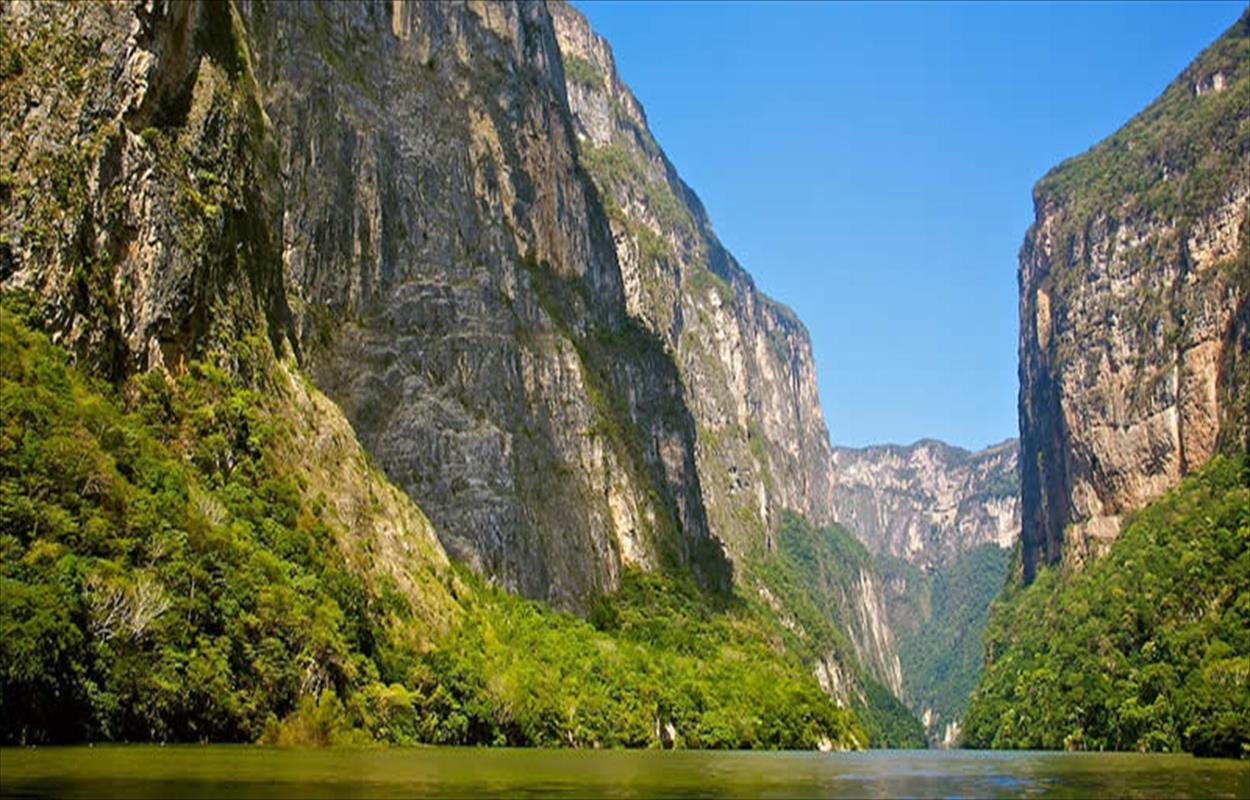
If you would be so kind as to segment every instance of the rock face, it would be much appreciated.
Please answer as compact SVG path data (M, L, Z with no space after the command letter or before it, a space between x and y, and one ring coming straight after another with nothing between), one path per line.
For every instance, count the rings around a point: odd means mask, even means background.
M476 2L145 2L107 4L8 4L3 7L0 283L36 295L59 341L114 379L211 355L219 363L267 337L278 356L308 375L343 412L368 455L426 513L446 551L508 588L574 611L618 585L625 568L682 570L710 588L740 582L753 594L752 565L772 551L782 511L796 511L817 525L831 519L834 469L806 331L791 311L764 296L716 239L704 210L648 133L642 109L616 75L610 51L576 11L562 4ZM897 690L897 654L883 623L880 581L867 572L846 589L853 654Z
M564 61L567 90L581 161L601 192L621 270L628 311L674 355L698 432L696 460L712 531L738 557L767 546L781 510L793 510L819 525L830 520L833 470L828 435L819 403L809 337L800 320L787 308L758 292L751 278L718 241L700 201L678 175L648 130L644 110L618 76L609 46L577 11L562 2L550 4Z
M281 136L281 162L286 181L283 261L296 298L294 314L316 382L343 407L366 448L430 516L450 552L514 590L577 609L589 595L617 587L623 565L691 564L711 582L726 582L728 573L710 538L693 455L695 432L675 368L660 344L630 320L621 272L598 195L579 170L559 51L543 4L464 3L240 4L255 50L265 107Z
M94 375L116 381L147 369L181 373L193 357L234 368L236 383L261 390L257 411L290 428L273 452L291 468L308 501L316 500L345 559L365 576L385 576L419 611L408 633L425 642L461 612L450 589L456 582L446 554L422 511L378 473L339 408L298 374L294 357L299 351L282 263L283 189L277 133L262 105L247 32L230 3L9 3L0 9L0 289L25 291L43 317L43 326Z
M1030 580L1038 566L1065 558L1077 565L1118 535L1122 517L1174 485L1221 447L1245 447L1250 396L1250 220L1250 17L1244 16L1188 67L1151 106L1098 146L1050 171L1034 188L1036 215L1020 254L1020 414L1024 576Z
M430 515L448 550L512 588L574 609L590 594L616 587L623 564L692 566L708 582L727 583L728 566L709 537L694 462L694 430L671 359L630 321L611 237L595 191L578 169L558 50L544 5L463 4L153 3L85 5L21 4L6 5L5 78L4 139L3 282L41 296L61 341L114 377L195 357L269 330L277 352L297 353L322 388L343 408L368 452Z
M290 316L280 263L282 186L273 136L260 101L243 30L230 4L160 5L12 3L5 6L0 52L0 165L0 280L6 288L23 288L45 299L48 326L58 342L110 379L157 366L179 369L186 359L268 329L279 354L291 349Z
M725 545L739 578L753 583L752 563L772 550L783 512L794 511L818 526L832 521L835 465L818 396L810 342L806 329L791 310L764 295L717 238L700 200L682 180L649 131L643 108L617 73L611 49L577 10L562 2L549 4L563 61L567 94L580 159L602 198L622 276L627 313L673 357L696 432L695 462L711 534ZM841 600L828 612L851 637L856 657L875 679L898 694L902 687L898 653L883 610L885 602L880 582L868 567L855 582L832 591ZM823 686L845 702L836 666L817 669ZM750 592L768 591L760 584L747 587Z
M1007 549L1014 546L1020 531L1018 468L1018 442L1014 439L975 453L932 440L924 440L907 447L888 445L855 449L834 448L835 479L833 517L859 538L874 555L887 555L926 568L938 567L970 549L989 543Z

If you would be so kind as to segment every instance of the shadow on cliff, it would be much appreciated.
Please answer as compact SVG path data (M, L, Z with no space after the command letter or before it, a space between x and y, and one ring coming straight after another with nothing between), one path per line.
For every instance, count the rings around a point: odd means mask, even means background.
M561 275L548 264L529 253L520 261L544 310L574 345L583 367L588 396L598 416L596 434L604 436L630 470L636 486L644 492L656 515L651 542L665 571L676 575L689 574L704 592L725 597L732 593L734 568L721 542L710 534L695 458L696 424L684 398L684 386L677 365L659 337L628 314L598 321L588 310L594 306L590 288L582 277Z

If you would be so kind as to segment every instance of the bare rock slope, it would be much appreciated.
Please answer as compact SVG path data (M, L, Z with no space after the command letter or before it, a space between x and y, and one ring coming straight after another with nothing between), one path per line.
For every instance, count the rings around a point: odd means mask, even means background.
M860 448L836 448L834 452L835 476L834 517L860 539L875 555L886 555L926 567L935 567L974 547L990 543L1005 549L1013 548L1019 535L1018 444L1014 439L974 453L933 440L923 440L907 447L888 445Z

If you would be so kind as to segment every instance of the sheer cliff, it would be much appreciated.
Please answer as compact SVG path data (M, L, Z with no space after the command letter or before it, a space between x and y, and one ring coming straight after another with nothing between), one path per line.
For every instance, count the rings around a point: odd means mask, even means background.
M782 509L792 510L819 524L830 520L833 473L828 435L818 400L810 342L805 328L789 309L758 292L751 278L717 240L703 207L651 136L642 107L617 74L610 48L579 13L563 2L551 5L565 66L566 83L581 160L602 194L620 264L628 310L675 355L699 433L697 458L713 530L737 555L765 545Z
M292 287L294 316L314 379L345 411L363 443L387 474L426 510L450 553L520 593L582 610L591 596L618 588L623 566L692 565L707 584L726 584L728 567L710 537L693 455L695 432L671 358L628 314L622 277L599 198L581 175L564 90L561 57L543 4L240 3L241 14L253 35L265 109L282 134L279 159L286 184L282 261Z
M1155 102L1105 141L1049 172L1033 190L1037 215L1020 252L1020 399L1022 507L1021 568L995 602L985 637L985 663L965 716L965 741L975 747L1177 752L1244 758L1250 750L1250 552L1245 534L1250 517L1250 477L1245 456L1250 391L1250 19L1250 10L1192 62Z
M620 266L627 311L673 356L696 431L695 459L710 532L725 545L749 591L769 596L767 582L751 568L774 550L784 512L797 512L818 528L833 519L835 465L819 401L809 336L794 312L760 292L749 275L719 242L700 200L683 181L650 132L643 107L618 75L610 46L573 7L561 2L549 4L564 65L564 75L580 160L600 193ZM858 653L873 675L898 695L902 687L894 638L884 617L880 584L868 563L827 610L852 637Z
M1020 417L1024 575L1030 580L1039 566L1066 559L1079 564L1117 537L1124 515L1164 492L1222 448L1245 448L1250 397L1250 218L1250 17L1245 16L1204 52L1150 106L1103 142L1052 170L1034 187L1035 218L1020 253Z
M5 580L21 588L22 609L67 631L72 650L25 648L53 678L38 687L24 683L31 672L4 650L5 697L36 690L82 705L53 730L39 704L4 707L4 737L273 738L296 735L303 714L343 712L353 726L396 741L726 746L858 746L865 728L820 692L858 710L874 742L911 741L883 731L908 717L890 696L901 691L898 659L872 563L829 522L833 467L805 331L791 312L763 296L716 240L701 207L647 133L641 109L609 68L598 77L635 116L601 150L586 137L599 101L587 94L587 59L612 57L585 26L585 52L568 35L585 22L566 6L537 3L141 2L86 4L5 3L0 10L0 279L5 295L5 401L22 412L0 437L0 528ZM162 686L186 689L211 672L211 695L185 706L148 696ZM78 584L56 584L43 552L78 559ZM783 555L777 541L788 510L804 515ZM37 411L40 392L56 389L64 420ZM490 584L590 618L582 622L521 601ZM781 734L768 722L794 712L814 721ZM581 687L615 687L612 697L576 695L558 677ZM54 480L65 441L84 451ZM156 493L163 515L127 516ZM745 684L763 701L753 712L734 688ZM119 638L109 607L134 619ZM618 699L645 694L651 700L630 711Z

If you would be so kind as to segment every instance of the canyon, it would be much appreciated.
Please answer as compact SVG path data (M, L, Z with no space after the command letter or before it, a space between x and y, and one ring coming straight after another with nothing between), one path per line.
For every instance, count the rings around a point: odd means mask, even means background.
M4 741L260 739L282 743L360 735L403 743L838 748L955 744L982 665L1003 663L981 645L994 597L1010 599L1052 568L1072 576L1110 552L1127 519L1215 459L1245 451L1250 423L1250 82L1244 17L1135 120L1040 180L1019 264L1019 437L974 453L930 439L908 446L834 447L821 407L809 333L793 310L766 295L718 238L704 206L659 145L607 42L568 2L140 2L87 4L6 3L0 13L0 261L9 426L0 431L0 524L12 604L4 628L26 637L5 654L5 696ZM158 693L211 675L220 697L179 704ZM771 695L748 708L736 682Z

